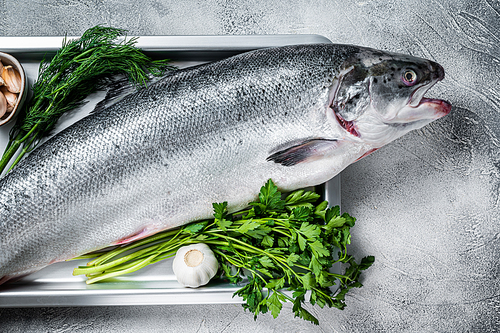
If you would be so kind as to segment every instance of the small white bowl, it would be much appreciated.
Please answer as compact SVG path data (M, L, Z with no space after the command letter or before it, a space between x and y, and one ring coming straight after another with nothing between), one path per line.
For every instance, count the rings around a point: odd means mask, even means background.
M14 119L19 109L20 110L26 99L28 89L27 88L27 80L25 72L22 66L18 60L11 55L6 53L0 52L0 60L4 66L10 65L14 67L19 73L21 78L21 90L17 99L16 104L14 108L11 112L7 113L0 118L0 127L8 123L13 119Z

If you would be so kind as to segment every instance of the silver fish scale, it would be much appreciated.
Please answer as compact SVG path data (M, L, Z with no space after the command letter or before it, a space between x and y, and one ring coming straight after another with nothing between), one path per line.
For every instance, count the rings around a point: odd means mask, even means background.
M22 275L39 269L53 262L67 259L105 246L136 234L146 235L198 219L211 217L213 202L229 201L232 209L240 208L256 197L260 188L268 178L285 179L292 168L265 160L271 153L301 140L323 136L328 129L323 112L329 89L341 63L359 49L332 45L304 45L253 51L221 61L175 72L149 87L127 97L106 109L88 116L58 134L35 150L10 173L0 180L0 277ZM290 186L282 180L283 187Z

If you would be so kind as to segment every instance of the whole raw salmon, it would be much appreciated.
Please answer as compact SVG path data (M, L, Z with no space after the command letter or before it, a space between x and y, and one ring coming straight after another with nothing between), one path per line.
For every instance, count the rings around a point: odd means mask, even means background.
M424 93L444 76L443 68L436 63L414 57L347 45L316 44L263 49L242 54L220 61L179 71L101 111L94 113L61 132L35 150L11 172L0 180L0 277L3 281L36 271L51 263L71 258L93 250L139 238L212 215L212 203L228 201L230 211L241 208L256 197L261 186L270 178L284 191L319 184L328 180L355 161L413 129L419 128L449 113L452 107L447 102L423 98Z

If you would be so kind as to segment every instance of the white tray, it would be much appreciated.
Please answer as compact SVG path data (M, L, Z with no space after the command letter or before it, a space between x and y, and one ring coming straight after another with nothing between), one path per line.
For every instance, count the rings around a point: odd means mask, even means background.
M0 286L0 307L85 306L112 305L195 304L242 303L242 299L232 294L242 286L233 285L215 280L206 286L195 289L184 288L177 283L171 267L171 258L147 267L135 273L116 278L113 282L108 282L86 285L82 276L72 276L73 269L79 265L84 265L87 260L57 263L12 284ZM222 58L242 52L258 48L296 44L319 43L331 43L327 38L317 35L256 35L252 36L141 36L136 44L152 57L172 59L177 67L185 67ZM0 51L11 54L21 61L31 85L37 76L39 62L44 56L49 57L60 48L64 37L0 37ZM58 125L55 133L88 114L97 102L105 96L102 91L90 97L88 103L79 110L64 118ZM331 205L340 205L340 174L317 189ZM0 128L0 152L5 148L11 124Z

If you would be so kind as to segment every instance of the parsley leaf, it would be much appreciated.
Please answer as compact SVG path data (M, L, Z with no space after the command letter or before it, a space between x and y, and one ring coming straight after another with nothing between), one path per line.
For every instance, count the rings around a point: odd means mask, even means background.
M261 243L263 246L272 248L274 243L274 238L268 235L265 235Z
M227 212L227 207L228 203L226 202L222 202L224 203L213 203L215 221L218 225L222 231L227 231L227 228L232 225L232 221L228 220L226 220Z
M284 208L285 201L281 199L281 194L278 190L277 186L273 183L270 178L267 183L261 188L259 195L259 203L250 203L251 205L255 205L261 208L263 212L271 210L279 210Z
M196 234L202 230L208 225L208 221L203 221L205 222L201 222L189 224L183 227L183 231L188 233L195 234Z
M369 256L362 258L361 262L359 265L359 269L361 270L365 270L369 268L374 262L375 261L375 257L373 256Z
M271 279L265 286L265 288L272 289L281 289L284 287L285 281L284 277L283 277L279 279Z
M272 296L267 297L267 302L266 302L271 313L274 318L277 318L282 308L282 302L283 298L278 296L281 295L276 291L275 291L270 295Z
M309 243L311 250L316 257L321 257L328 256L330 255L330 251L324 247L322 243L318 240Z
M298 234L297 239L300 250L303 251L305 250L307 243L306 239L302 236L303 235Z
M262 266L267 267L274 267L274 264L270 258L266 256L264 256L260 258L259 261L262 265Z
M245 221L236 231L242 234L244 234L251 230L254 230L260 226L261 225L257 222L252 220L252 219L248 219L250 220Z
M317 238L320 235L321 231L318 225L312 224L306 222L301 225L301 226L299 230L301 234L305 236L308 240L312 240Z

